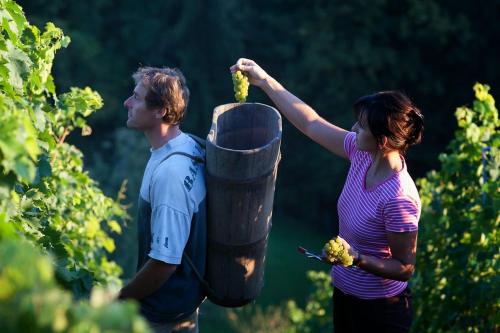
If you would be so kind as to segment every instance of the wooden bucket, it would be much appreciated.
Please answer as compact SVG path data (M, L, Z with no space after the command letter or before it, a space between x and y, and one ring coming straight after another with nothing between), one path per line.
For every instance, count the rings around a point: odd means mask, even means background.
M281 117L278 111L272 107L257 103L233 103L218 106L214 109L212 125L206 141L206 164L208 191L208 245L206 277L215 294L210 300L219 305L230 307L242 306L257 298L263 286L266 248L270 229L277 167L280 157L280 147L282 131Z

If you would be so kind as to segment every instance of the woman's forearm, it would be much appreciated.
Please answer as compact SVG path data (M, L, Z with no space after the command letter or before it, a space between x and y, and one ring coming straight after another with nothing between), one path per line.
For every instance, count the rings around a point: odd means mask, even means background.
M266 72L251 59L240 58L235 65L231 66L230 70L233 72L240 70L244 71L248 77L250 83L262 89L273 102L282 115L288 119L294 126L309 138L340 157L347 158L343 145L347 131L330 123L317 114L311 107L289 92L277 81L266 73Z
M405 264L400 261L396 259L392 258L383 259L368 255L360 254L359 259L357 266L361 268L366 271L378 276L394 280L403 281L408 281L411 277L413 273L414 269L414 264Z
M297 97L285 89L280 83L270 76L268 75L261 86L262 89L274 103L280 111L290 122L302 132L307 135L308 126L318 119L319 115L308 105L302 101Z

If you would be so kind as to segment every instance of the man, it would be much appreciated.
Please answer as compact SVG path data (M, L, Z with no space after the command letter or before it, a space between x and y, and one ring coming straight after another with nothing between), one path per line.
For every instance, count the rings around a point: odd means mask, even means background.
M151 155L145 170L140 190L138 213L138 228L139 244L138 271L134 278L120 291L119 299L133 298L139 302L141 312L146 318L155 332L198 332L198 308L204 298L201 286L183 254L187 254L202 275L205 268L206 244L205 201L206 192L203 166L204 151L191 137L181 131L179 125L184 117L189 99L189 91L183 74L177 69L142 67L133 76L136 85L132 95L123 103L128 111L127 127L143 131L151 146Z

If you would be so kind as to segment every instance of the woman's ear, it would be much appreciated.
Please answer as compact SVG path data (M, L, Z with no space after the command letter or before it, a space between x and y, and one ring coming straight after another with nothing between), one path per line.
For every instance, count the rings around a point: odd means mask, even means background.
M379 144L379 149L381 150L385 150L387 147L388 140L386 136L382 136L380 141Z

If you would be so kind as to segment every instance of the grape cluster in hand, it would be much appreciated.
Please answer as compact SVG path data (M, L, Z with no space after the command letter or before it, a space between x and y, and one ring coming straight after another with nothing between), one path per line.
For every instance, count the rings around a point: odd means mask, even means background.
M246 96L247 98L248 92L249 82L247 77L240 71L235 71L237 72L232 73L232 78L234 89L235 94L235 98L238 102L243 103L246 101Z
M327 242L323 248L325 257L330 263L336 264L340 264L344 266L351 266L353 263L353 256L349 255L348 251L344 246L342 242L339 237L335 237Z

